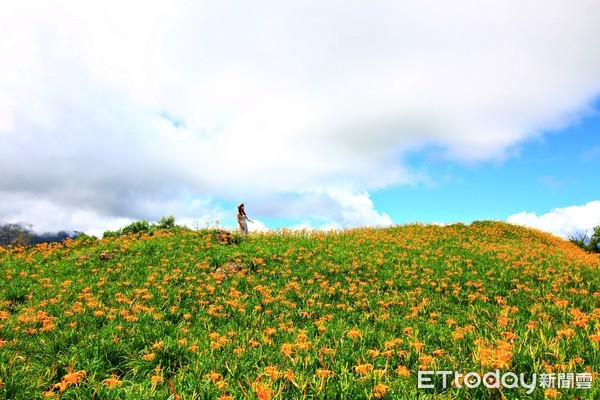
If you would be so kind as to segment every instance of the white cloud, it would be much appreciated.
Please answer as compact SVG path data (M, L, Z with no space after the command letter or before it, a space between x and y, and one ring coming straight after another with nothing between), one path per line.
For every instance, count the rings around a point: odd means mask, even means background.
M340 217L332 218L332 220L338 222L342 227L375 226L386 226L394 224L391 219L386 213L379 213L374 209L374 205L369 195L366 191L355 191L348 188L337 189L331 188L327 188L326 194L338 207Z
M248 223L248 231L251 232L265 232L269 230L269 228L262 222L258 220L254 219L252 219L253 223Z
M311 231L316 229L314 226L309 223L305 222L301 223L300 223L292 225L288 228L287 229L294 231Z
M117 230L132 222L132 219L124 217L102 216L93 210L87 210L83 208L71 210L60 205L43 199L27 198L21 198L17 196L8 194L3 196L3 200L0 206L0 215L9 215L12 216L2 222L26 225L37 233L53 232L63 229L74 230L101 237L105 230Z
M270 203L264 205L258 204L254 206L260 210L264 207L269 208L272 214L281 217L285 217L293 220L298 219L303 221L294 225L294 229L312 229L317 228L323 230L351 228L362 226L388 226L393 224L391 217L385 213L381 213L376 210L368 192L358 189L351 185L335 186L323 188L316 188L302 191L299 195L278 199L278 207Z
M0 207L0 216L11 216L3 219L2 223L28 224L33 231L40 233L51 232L63 229L80 231L89 234L99 236L106 230L117 230L136 220L146 219L152 222L157 222L162 216L175 215L177 223L192 228L200 228L210 225L214 225L216 220L224 220L227 216L227 212L222 210L220 206L209 200L191 199L179 194L169 199L154 199L150 196L142 200L132 196L133 204L128 205L126 200L122 203L117 199L111 199L109 195L98 193L98 199L90 199L65 196L51 196L47 198L7 193L2 193ZM116 203L113 207L102 203Z
M194 198L231 200L249 195L270 204L289 197L315 221L327 213L339 226L388 221L366 202L367 191L428 179L403 163L404 152L432 145L445 157L466 162L504 159L519 144L543 130L563 126L584 114L591 99L600 92L600 7L593 1L499 1L485 2L428 0L420 2L309 1L290 3L185 0L136 2L113 0L93 3L70 0L5 0L0 3L0 36L11 39L0 43L0 195L26 198L61 210L63 221L47 219L61 228L83 210L99 220L153 218L158 212L174 208L182 219L211 212L211 206L176 205ZM306 195L314 188L336 188L350 183L356 188L352 198L326 191ZM317 196L333 207L343 201L352 204L341 211L307 207ZM0 214L0 221L15 218L15 208Z
M547 213L538 216L536 213L524 211L520 213L512 215L508 218L508 222L532 227L552 233L565 238L570 236L579 237L579 234L592 233L595 226L600 226L600 201L592 201L582 206L573 206L562 208L556 208Z

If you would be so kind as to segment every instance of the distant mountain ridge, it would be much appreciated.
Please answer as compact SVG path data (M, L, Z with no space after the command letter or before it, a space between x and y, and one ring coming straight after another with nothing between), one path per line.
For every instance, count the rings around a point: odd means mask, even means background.
M44 243L61 242L68 238L74 238L78 236L78 232L68 232L64 230L57 232L36 233L22 224L5 224L0 226L0 246L17 245L34 245L40 243Z

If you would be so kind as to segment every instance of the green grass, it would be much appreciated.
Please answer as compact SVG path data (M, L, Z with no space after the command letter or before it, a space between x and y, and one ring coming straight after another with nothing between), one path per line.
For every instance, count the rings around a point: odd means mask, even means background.
M40 245L34 248L0 249L0 398L15 399L59 398L64 399L193 399L240 398L323 399L487 399L600 398L596 374L600 365L600 257L585 253L571 243L537 231L497 222L481 222L446 226L409 225L385 229L358 229L335 233L285 232L251 235L231 245L218 244L213 231L161 230L153 234L69 241L64 245ZM435 389L417 388L418 370L445 370L486 373L497 368L503 373L593 373L593 389L559 389L551 392L539 387L529 396L523 388L475 389L442 388L439 380ZM225 276L213 272L231 262L245 266L242 272Z

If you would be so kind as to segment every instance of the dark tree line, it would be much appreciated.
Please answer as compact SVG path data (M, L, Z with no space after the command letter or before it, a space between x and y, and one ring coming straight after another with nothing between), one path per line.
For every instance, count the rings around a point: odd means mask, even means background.
M38 234L19 224L5 224L0 226L0 246L21 246L34 245L40 243L61 242L68 238L72 238L76 237L76 234L65 232L67 231L62 231L51 233Z

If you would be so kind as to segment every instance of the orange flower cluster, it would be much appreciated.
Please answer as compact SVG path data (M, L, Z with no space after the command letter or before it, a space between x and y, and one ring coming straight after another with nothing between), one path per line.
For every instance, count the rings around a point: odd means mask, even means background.
M85 379L87 375L86 371L81 370L79 371L74 371L70 368L69 372L62 377L60 382L53 385L50 391L45 392L44 395L46 397L54 397L57 391L61 393L68 389L70 386L77 385Z
M496 369L505 370L510 368L513 356L513 345L505 340L500 340L494 343L487 342L481 338L474 340L474 342L476 349L474 356L476 362L478 362L484 370L492 370Z

